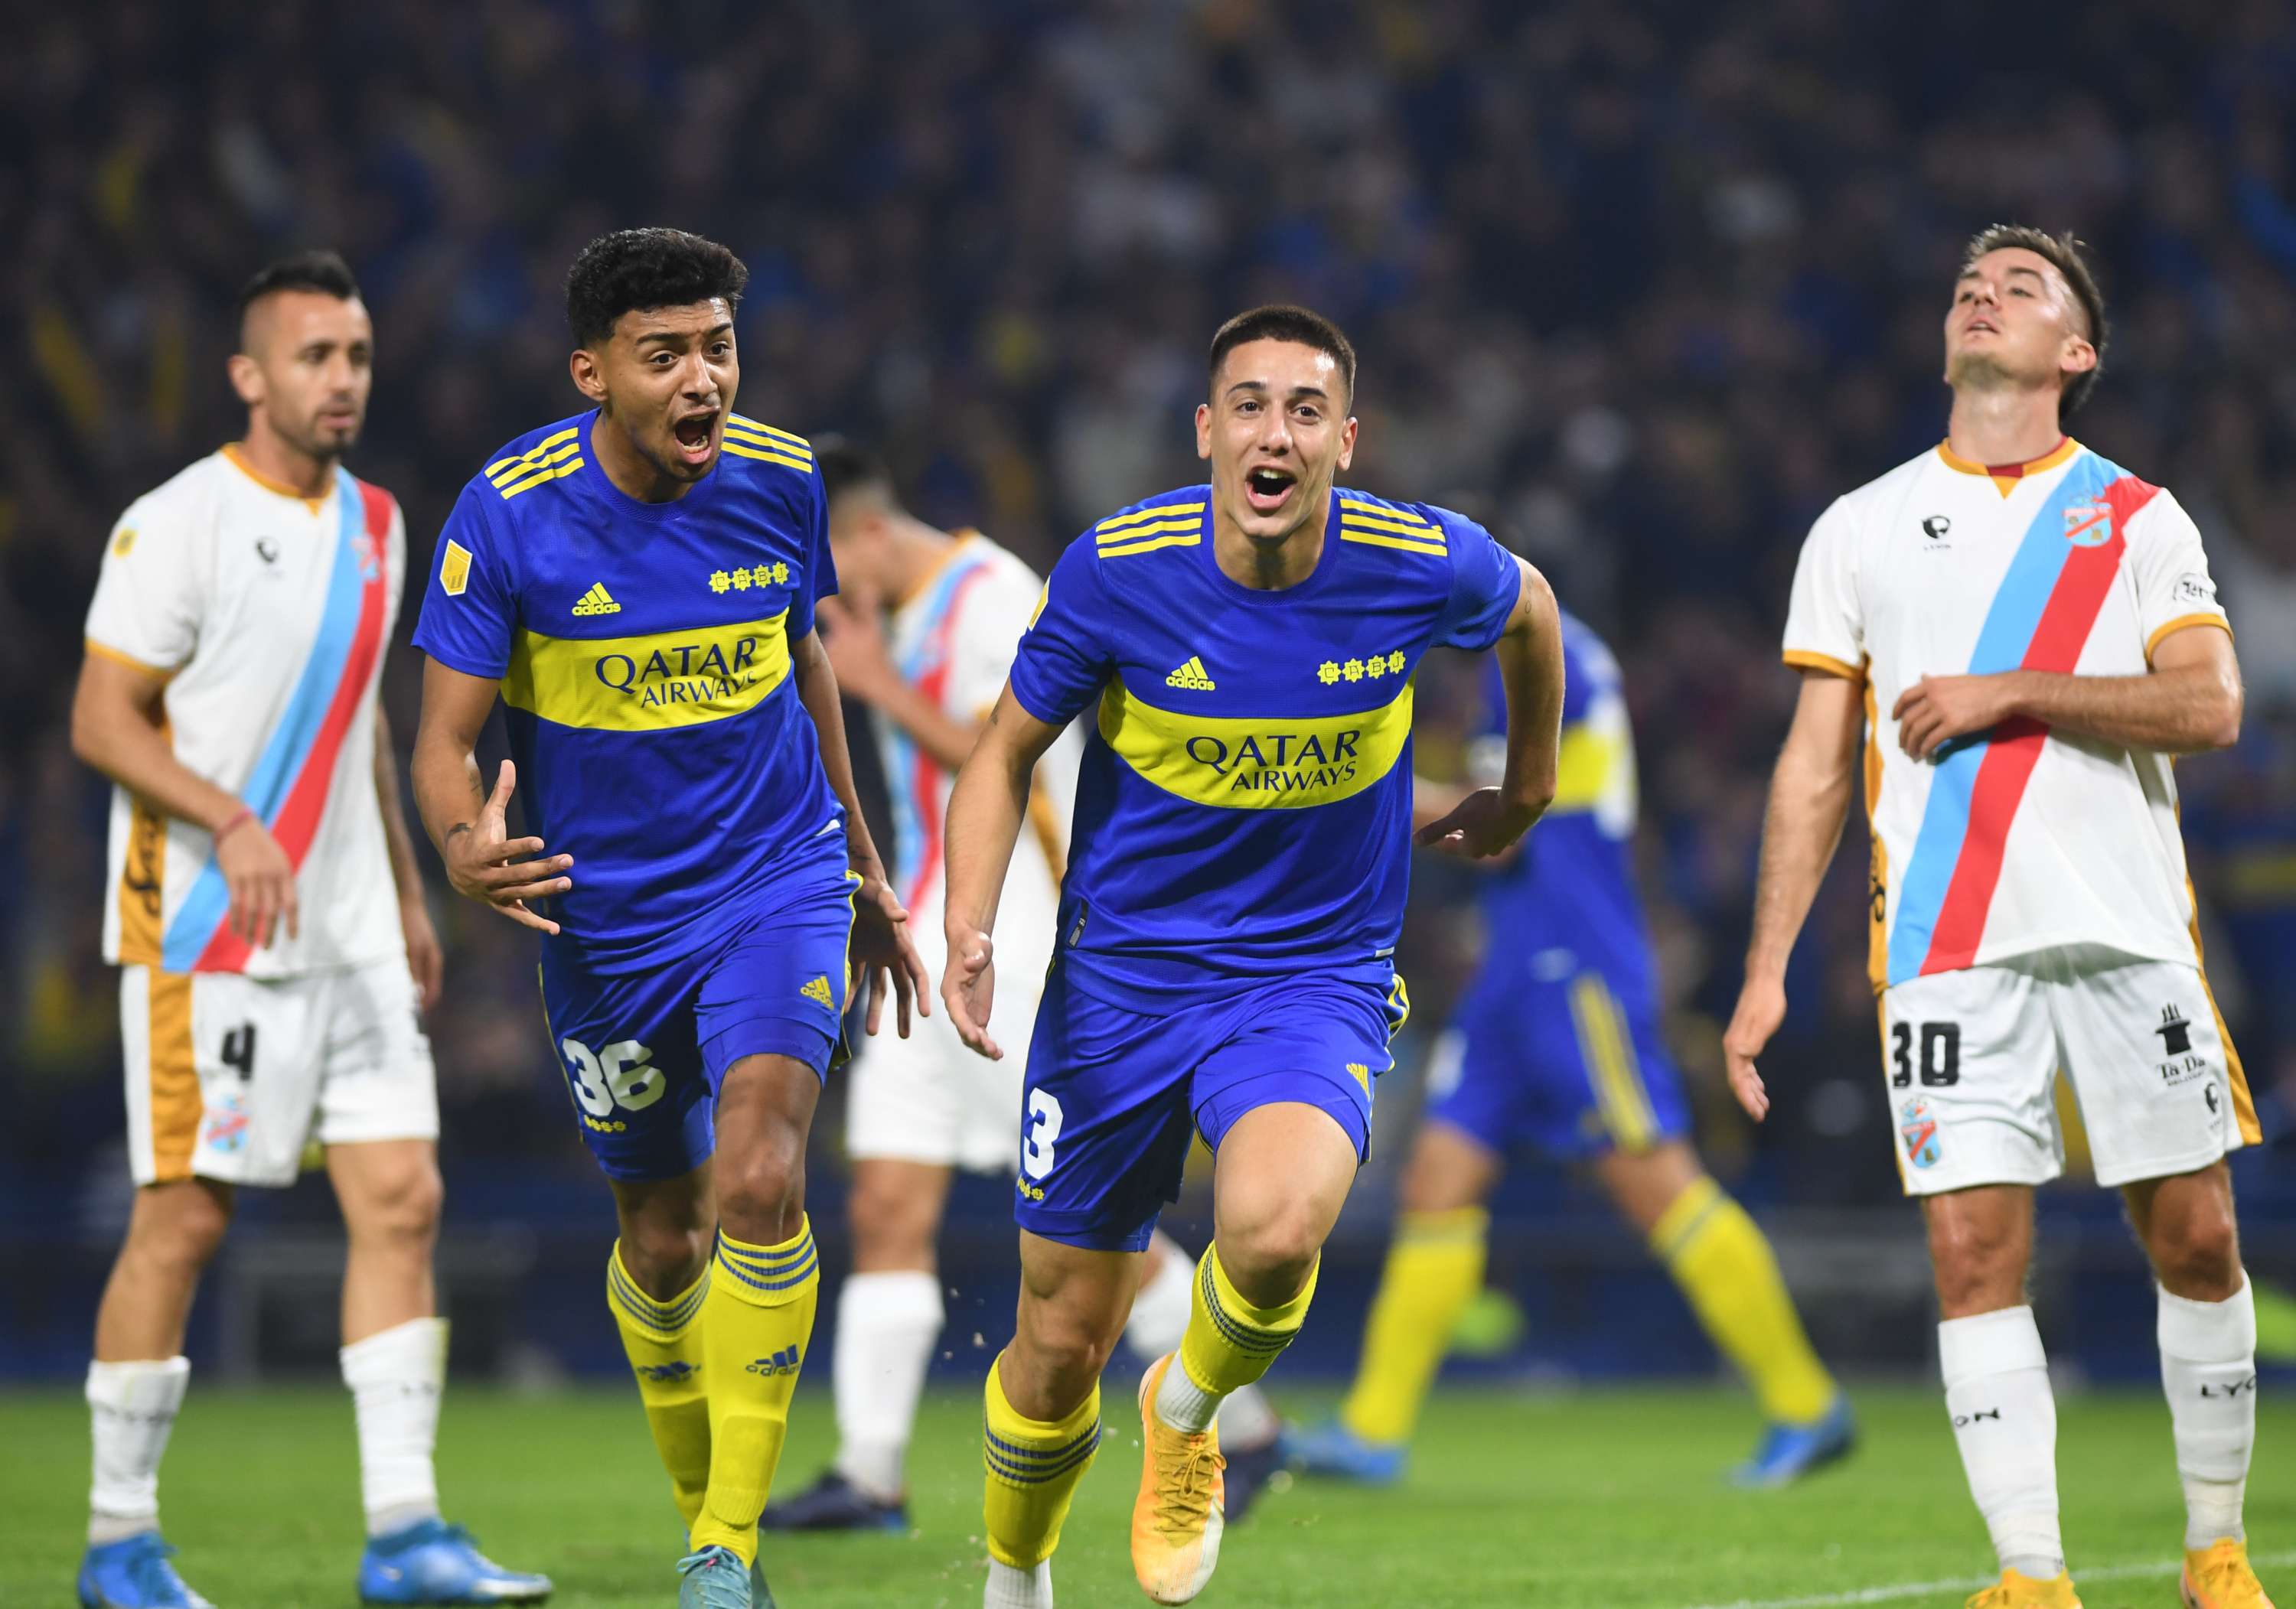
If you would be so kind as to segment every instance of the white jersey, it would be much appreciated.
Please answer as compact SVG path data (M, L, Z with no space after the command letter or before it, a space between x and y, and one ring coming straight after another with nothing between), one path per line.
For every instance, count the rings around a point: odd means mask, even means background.
M891 614L890 648L898 671L950 719L966 723L985 720L996 701L1043 591L1043 581L1022 560L975 531L961 533L941 567ZM1059 870L1064 864L1080 742L1066 732L1039 764L1026 829L1021 835L997 907L996 930L1001 978L1038 974L1049 961L1057 915ZM895 889L911 915L912 935L935 976L942 969L946 813L954 777L882 713L872 712L893 813L896 843Z
M1872 959L1876 987L2060 946L2096 945L2139 958L2197 964L2197 944L2169 756L2062 732L2021 716L1947 745L1928 763L1906 756L1890 709L1923 674L1988 674L2020 668L2095 675L2143 675L2161 639L2189 625L2225 625L2197 528L2174 498L2069 439L2040 461L1988 470L1937 448L1838 500L1816 523L1800 554L1784 641L1786 662L1865 681L1868 724L1866 787L1874 839L1875 926Z
M374 778L376 686L406 569L404 522L391 496L340 470L326 496L310 501L259 477L229 447L191 466L130 506L109 542L86 626L88 649L166 676L166 731L179 762L254 809L298 869L299 934L254 951L223 926L229 902L209 831L114 788L103 953L113 963L275 979L354 966L405 951Z

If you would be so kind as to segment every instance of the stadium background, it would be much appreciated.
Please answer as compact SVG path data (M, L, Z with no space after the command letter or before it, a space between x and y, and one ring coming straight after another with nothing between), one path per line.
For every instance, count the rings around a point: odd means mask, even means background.
M1795 960L1790 1030L1767 1065L1780 1108L1755 1132L1724 1106L1717 1036L1735 990L1767 772L1795 690L1775 641L1797 544L1824 502L1941 436L1938 325L1960 241L1996 218L2076 229L2097 249L2116 314L2108 378L2076 433L2194 509L2238 629L2251 702L2240 748L2179 767L2212 969L2274 1143L2236 1159L2252 1266L2296 1284L2296 22L2281 4L2127 0L2020 7L1753 0L1736 4L646 4L641 0L17 4L0 26L0 1376L74 1377L127 1203L113 976L99 960L105 788L69 755L64 719L101 542L123 505L239 429L221 370L237 283L288 247L336 245L359 273L380 332L376 401L354 467L404 500L418 576L452 496L502 439L572 410L558 284L578 246L610 226L669 222L726 240L749 261L742 410L808 435L839 429L881 445L926 519L981 527L1042 568L1089 519L1195 473L1186 430L1209 330L1251 301L1297 298L1341 319L1364 352L1358 486L1479 511L1621 649L1643 755L1642 864L1678 1045L1710 1160L1771 1227L1824 1349L1852 1368L1917 1370L1931 1343L1926 1256L1896 1187L1864 961L1865 849L1854 822ZM450 978L435 1016L449 1194L442 1264L461 1369L535 1383L623 1367L596 1286L612 1216L575 1132L535 1004L531 940L433 882ZM1497 1199L1493 1273L1529 1311L1529 1337L1488 1369L1536 1378L1713 1370L1674 1290L1582 1181L1519 1171ZM243 1193L242 1220L196 1311L190 1349L203 1368L270 1374L332 1368L332 1207L309 1180L284 1197ZM1287 1371L1343 1368L1378 1254L1419 1058L1476 946L1470 872L1423 863L1403 956L1419 1016L1382 1102L1380 1154L1336 1240L1322 1303ZM2071 1186L2046 1192L2037 1285L2045 1330L2071 1374L2150 1376L2152 1301L2109 1199ZM1011 1322L1010 1226L1003 1186L960 1187L947 1246L949 1371L972 1376ZM1458 766L1474 682L1452 665L1422 686L1422 768ZM835 1099L817 1131L812 1211L840 1264ZM420 673L404 618L384 688L402 749L414 729ZM1200 1246L1202 1200L1171 1221Z

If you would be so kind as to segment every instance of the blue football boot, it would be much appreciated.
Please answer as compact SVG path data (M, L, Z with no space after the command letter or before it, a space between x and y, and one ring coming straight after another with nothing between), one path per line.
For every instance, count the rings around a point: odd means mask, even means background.
M1379 1444L1365 1441L1335 1417L1307 1430L1283 1429L1279 1442L1284 1464L1305 1474L1340 1479L1373 1486L1390 1486L1401 1479L1406 1466L1407 1450L1406 1444Z
M184 1582L168 1560L176 1550L164 1542L156 1528L106 1544L87 1547L77 1580L78 1599L85 1609L214 1609L210 1603Z
M782 1502L767 1505L759 1517L760 1529L774 1531L882 1531L900 1533L909 1529L904 1504L877 1502L833 1469L824 1472L810 1489Z
M548 1597L554 1587L547 1576L509 1572L482 1556L467 1530L432 1517L369 1540L358 1570L358 1593L363 1603L395 1605L468 1605L536 1603Z
M1771 1423L1754 1455L1730 1473L1731 1482L1742 1489L1774 1489L1783 1487L1824 1466L1844 1458L1853 1450L1857 1438L1856 1424L1847 1393L1839 1393L1823 1418L1807 1426Z
M678 1596L679 1609L764 1609L752 1602L752 1573L732 1549L714 1543L680 1559L676 1566L681 1577Z
M1226 1464L1223 1478L1223 1517L1226 1524L1233 1525L1243 1520L1274 1475L1285 1466L1282 1431L1256 1446L1223 1452Z

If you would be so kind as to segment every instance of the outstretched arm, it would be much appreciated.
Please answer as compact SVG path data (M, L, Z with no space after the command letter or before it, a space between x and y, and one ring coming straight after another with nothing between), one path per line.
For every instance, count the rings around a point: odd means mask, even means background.
M1805 671L1795 715L1775 772L1766 815L1752 930L1741 995L1724 1040L1728 1080L1742 1106L1759 1121L1770 1104L1753 1060L1783 1022L1785 1011L1784 974L1788 958L1840 838L1849 806L1863 720L1863 682L1817 671Z
M870 990L865 1031L876 1034L888 992L896 998L896 1026L900 1037L909 1035L912 1003L920 1015L929 1015L929 980L907 929L907 915L892 891L862 813L854 785L837 680L816 631L808 633L791 645L792 671L800 699L816 729L825 774L845 813L849 866L863 880L856 897L851 954L861 965Z
M1990 729L2016 715L2129 748L2175 754L2227 747L2238 740L2244 697L2229 633L2211 625L2185 626L2163 638L2154 648L2150 674L2129 676L2091 676L2021 670L1980 675L1924 676L1898 698L1892 710L1902 749L1915 759L1927 759L1952 738Z
M993 1000L993 926L1004 881L1027 811L1034 767L1062 730L1036 719L1019 705L1007 683L955 783L945 821L947 968L939 989L954 1025L969 1048L995 1060L1003 1053L987 1033Z
M1517 558L1521 583L1517 601L1496 648L1508 711L1505 771L1500 785L1475 789L1443 815L1417 829L1414 842L1466 858L1483 859L1498 855L1514 845L1544 813L1556 788L1564 681L1559 612L1549 584L1536 568Z
M554 935L560 927L528 909L527 902L563 893L571 887L570 855L535 859L545 847L540 837L508 838L504 813L515 783L515 765L504 760L491 796L481 781L474 747L496 697L498 682L463 674L430 658L425 666L422 704L411 770L418 810L455 892L492 908L525 926Z

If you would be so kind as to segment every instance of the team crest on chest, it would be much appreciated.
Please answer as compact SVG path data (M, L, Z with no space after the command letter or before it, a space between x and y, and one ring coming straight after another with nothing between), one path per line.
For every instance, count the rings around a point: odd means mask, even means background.
M2068 504L2063 512L2066 537L2069 543L2080 547L2102 546L2110 540L2112 533L2112 510L2110 503L2102 499L2075 501Z

